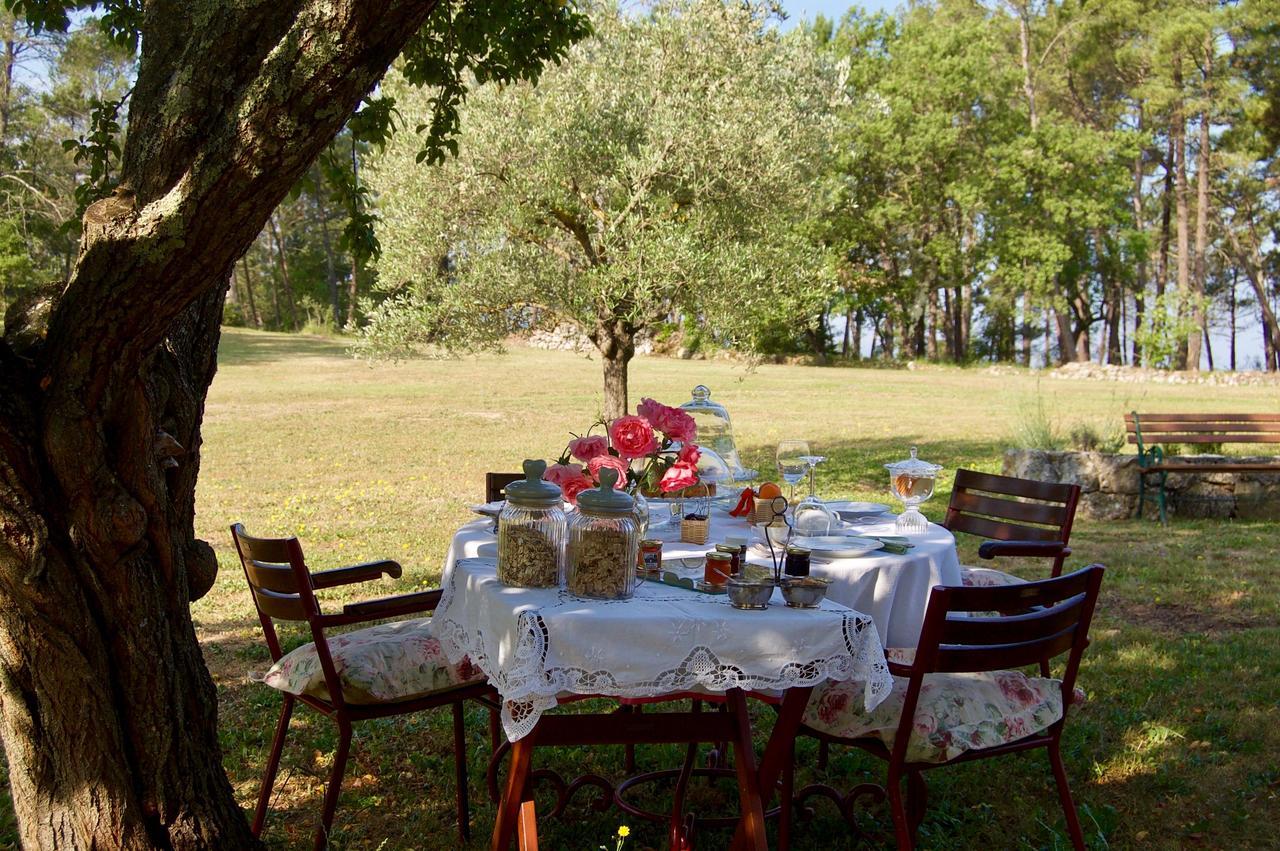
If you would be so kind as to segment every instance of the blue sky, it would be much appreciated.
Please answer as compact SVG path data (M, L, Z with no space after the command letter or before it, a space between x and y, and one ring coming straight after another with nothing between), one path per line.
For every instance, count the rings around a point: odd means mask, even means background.
M903 4L904 0L836 0L783 0L782 5L792 20L812 19L819 14L838 21L851 6L856 5L871 11L891 11Z

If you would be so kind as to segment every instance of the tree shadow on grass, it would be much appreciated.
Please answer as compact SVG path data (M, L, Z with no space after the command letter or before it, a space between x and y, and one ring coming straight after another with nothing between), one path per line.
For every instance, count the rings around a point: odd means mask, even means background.
M218 349L218 363L224 366L238 366L259 365L287 361L302 357L347 357L348 340L340 338L330 338L308 335L224 328Z

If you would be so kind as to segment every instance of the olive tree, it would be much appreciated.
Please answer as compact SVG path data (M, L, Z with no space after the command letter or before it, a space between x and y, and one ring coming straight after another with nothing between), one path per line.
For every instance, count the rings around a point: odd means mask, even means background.
M215 371L220 307L232 266L260 231L268 216L403 51L408 81L432 85L437 107L425 118L425 158L439 160L449 143L469 67L477 79L526 80L584 31L582 18L561 3L514 0L259 0L4 0L5 6L41 27L65 29L78 11L97 8L114 37L141 52L114 191L86 209L79 252L68 278L7 309L0 351L0 727L21 839L25 848L248 848L256 845L222 768L216 728L216 693L196 639L189 609L214 583L217 565L212 546L193 537L193 516L205 393Z
M761 323L782 319L799 323L822 310L833 282L820 247L808 240L806 226L820 212L822 162L829 151L834 103L841 89L837 70L798 32L783 34L769 24L764 7L707 0L662 0L640 14L611 5L593 7L593 36L573 46L568 61L546 72L537 84L476 92L461 109L460 156L438 169L415 168L416 149L404 139L394 139L368 169L381 212L379 282L391 295L373 315L364 345L375 352L399 352L425 343L461 351L496 346L505 336L539 322L574 322L591 339L603 362L605 415L619 417L627 408L627 370L639 332L659 322L683 318L748 348ZM385 83L406 123L416 124L433 108L429 93L410 91L394 72Z

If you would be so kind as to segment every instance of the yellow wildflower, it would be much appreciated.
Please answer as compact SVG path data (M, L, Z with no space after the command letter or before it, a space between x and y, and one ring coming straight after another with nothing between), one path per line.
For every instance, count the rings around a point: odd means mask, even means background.
M618 836L624 838L628 837L630 833L629 827L625 825L618 827Z

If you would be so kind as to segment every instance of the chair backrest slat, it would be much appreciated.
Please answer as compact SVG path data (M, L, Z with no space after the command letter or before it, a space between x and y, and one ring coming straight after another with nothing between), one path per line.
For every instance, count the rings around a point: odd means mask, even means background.
M1078 621L1080 614L1079 610L1086 600L1086 595L1082 593L1048 607L1037 607L1028 611L996 618L949 614L944 622L940 641L944 644L996 645L1031 640L1056 630L1064 629Z
M308 614L298 594L281 593L260 587L253 587L252 592L255 603L260 611L269 617L280 620L301 621L309 621Z
M972 515L958 513L953 517L949 517L945 526L952 532L960 532L977 535L984 538L1003 540L1055 541L1061 537L1058 529L1054 529L1000 521Z
M298 579L293 569L287 562L283 564L277 563L273 564L253 559L244 561L244 567L251 586L279 593L297 595L299 588Z
M1069 501L1074 486L1066 484L1038 481L1029 479L985 473L964 469L956 471L955 487L964 490L974 490L1003 495L1014 496L1048 502L1065 503Z
M972 646L968 645L941 645L932 669L938 673L981 672L1020 668L1054 658L1070 649L1074 643L1078 624L1074 624L1056 634L1034 640L1017 642L1001 645Z
M1066 522L1067 516L1065 504L1056 504L1023 502L983 495L970 491L962 491L953 497L953 503L960 512L984 515L998 519L1052 526L1056 530Z

